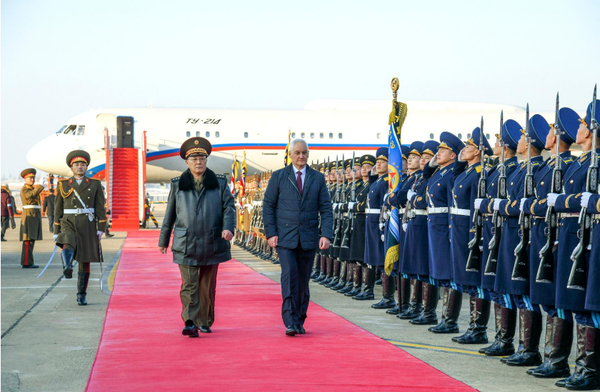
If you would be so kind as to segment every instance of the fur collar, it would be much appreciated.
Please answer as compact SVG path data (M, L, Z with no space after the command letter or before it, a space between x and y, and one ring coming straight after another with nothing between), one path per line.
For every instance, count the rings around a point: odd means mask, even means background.
M179 189L184 191L191 190L195 188L194 178L189 169L182 173L179 183ZM218 189L219 185L217 177L213 171L207 168L204 174L203 186L208 190L213 189Z

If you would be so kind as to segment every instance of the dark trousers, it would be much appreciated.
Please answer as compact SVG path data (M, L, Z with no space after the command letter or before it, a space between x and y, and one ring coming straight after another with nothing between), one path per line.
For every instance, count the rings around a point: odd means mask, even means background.
M49 229L52 234L54 231L54 220L53 215L49 215L47 216L49 224Z
M299 324L303 324L307 316L307 311L310 299L309 283L312 265L316 249L304 250L300 245L294 249L289 249L277 247L281 268L281 286L283 303L282 304L282 318L285 326Z
M182 304L182 318L185 323L188 320L192 320L197 327L206 326L211 327L214 322L214 313L217 275L218 269L218 264L205 266L191 266L179 265L182 281L180 296Z
M8 216L2 216L1 219L1 238L4 239L6 230L9 228L9 221L10 217Z
M34 265L34 260L33 253L35 242L35 240L30 240L28 241L22 241L22 245L21 264L23 266L27 266Z

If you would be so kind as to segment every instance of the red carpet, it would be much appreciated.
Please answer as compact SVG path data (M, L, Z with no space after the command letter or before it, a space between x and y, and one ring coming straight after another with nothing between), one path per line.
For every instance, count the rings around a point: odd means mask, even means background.
M203 334L195 339L181 336L181 328L179 290L181 282L177 266L172 264L172 254L160 255L157 246L157 232L130 232L124 245L98 351L87 386L87 391L270 391L274 390L329 391L419 390L456 391L472 390L470 387L450 377L379 338L315 304L311 303L306 324L307 335L286 337L280 315L281 298L279 285L235 260L220 265L218 277L215 322L212 334Z

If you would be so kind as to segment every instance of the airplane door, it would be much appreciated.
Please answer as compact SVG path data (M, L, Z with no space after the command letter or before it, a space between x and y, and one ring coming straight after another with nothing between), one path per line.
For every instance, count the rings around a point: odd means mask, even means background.
M134 121L133 117L123 116L119 116L117 119L117 148L134 148Z
M109 143L111 148L116 147L117 127L117 119L114 114L106 113L102 113L97 115L96 125L97 133L102 136L104 141L106 136L106 131L108 131L109 137ZM105 140L102 144L105 150L107 148Z

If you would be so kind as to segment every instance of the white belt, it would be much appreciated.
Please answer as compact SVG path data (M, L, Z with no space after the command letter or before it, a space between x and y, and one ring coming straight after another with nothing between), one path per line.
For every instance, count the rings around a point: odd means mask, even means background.
M366 208L365 211L366 214L380 214L381 210L379 209L370 208Z
M425 209L414 209L410 211L415 215L428 215L427 210Z
M429 207L428 209L428 213L431 214L448 213L448 207Z
M41 206L37 205L25 205L21 207L24 209L41 209Z
M454 215L466 216L470 216L470 210L468 209L463 209L450 207L450 213Z
M76 214L74 215L81 214L85 214L94 213L95 209L93 208L78 208L76 209L64 209L63 212L65 214Z
M560 218L572 218L577 217L577 219L580 215L580 213L559 213L558 216Z
M404 214L406 210L405 208L399 208L399 214Z

